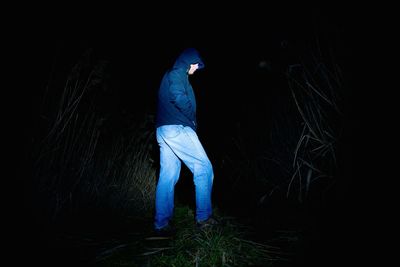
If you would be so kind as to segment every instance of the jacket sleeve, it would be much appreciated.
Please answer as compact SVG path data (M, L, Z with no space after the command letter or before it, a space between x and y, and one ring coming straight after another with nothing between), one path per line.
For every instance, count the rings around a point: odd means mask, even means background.
M169 82L170 82L169 95L170 101L191 121L192 121L193 115L193 110L191 102L185 90L184 84L181 78L175 73L170 73Z

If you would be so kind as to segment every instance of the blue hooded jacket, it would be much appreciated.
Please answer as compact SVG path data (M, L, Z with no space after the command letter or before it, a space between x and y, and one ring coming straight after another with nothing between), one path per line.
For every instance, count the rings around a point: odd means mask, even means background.
M156 127L164 125L179 125L188 126L196 131L197 127L196 112L196 102L193 89L189 81L188 72L191 64L199 64L199 69L204 68L204 64L197 50L193 48L188 48L181 53L176 60L172 68L165 73L162 79L159 90L158 97L156 123Z

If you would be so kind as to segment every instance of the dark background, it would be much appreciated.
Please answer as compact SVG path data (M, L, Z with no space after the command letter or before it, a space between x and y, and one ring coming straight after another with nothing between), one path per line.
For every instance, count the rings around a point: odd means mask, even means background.
M111 10L100 14L94 9L87 12L69 13L60 7L48 12L32 14L18 24L19 31L16 46L18 51L16 55L17 69L22 75L14 81L20 89L15 92L18 101L12 112L12 124L21 129L21 141L17 143L19 161L16 182L24 184L29 175L31 159L29 153L37 134L37 117L43 110L41 103L45 92L61 81L74 64L86 53L90 53L93 57L107 62L109 90L104 93L102 111L114 119L115 126L122 130L127 117L134 120L147 113L155 114L157 89L164 71L171 66L179 53L186 47L194 47L199 50L206 67L195 74L191 79L196 94L198 109L199 136L209 154L211 161L219 161L233 130L240 120L255 132L246 132L248 136L257 135L257 129L268 130L275 114L269 113L260 124L260 117L251 115L261 108L273 111L277 105L282 105L290 95L279 86L284 82L284 72L288 66L299 61L298 55L316 41L329 45L337 62L341 67L349 90L356 90L355 80L357 65L354 55L359 33L357 14L349 7L336 5L316 6L292 6L276 8L271 6L230 5L217 7L192 2L193 6L175 8L158 6L157 10L133 5L120 13ZM339 148L341 181L336 192L341 196L327 200L328 210L318 209L317 220L321 223L315 233L322 247L335 250L338 245L343 246L340 251L351 254L351 246L356 243L353 235L358 235L359 194L364 188L359 187L352 170L353 157L352 134L358 123L354 114L353 95L354 91L346 92L345 106L345 134ZM27 224L33 219L23 216L30 213L19 209L19 200L25 201L24 197L18 197L11 209L12 217ZM216 191L223 194L223 182L216 181ZM186 179L179 184L179 188L190 185L190 181ZM179 194L190 199L191 195L180 190ZM335 216L347 216L345 226L342 219ZM340 230L330 231L332 226Z

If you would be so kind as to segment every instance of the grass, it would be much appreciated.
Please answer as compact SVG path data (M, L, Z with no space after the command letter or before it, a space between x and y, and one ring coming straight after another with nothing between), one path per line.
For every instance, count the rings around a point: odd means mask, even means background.
M42 220L53 222L60 221L63 217L93 209L108 209L124 213L130 213L142 214L152 209L154 204L156 180L156 168L151 153L155 142L153 117L148 113L143 117L135 118L138 122L134 123L129 118L129 127L122 125L109 114L104 112L100 100L105 96L99 85L105 78L105 74L101 71L104 66L102 61L89 64L88 59L84 58L77 62L67 75L65 85L53 88L50 95L43 99L43 104L48 107L44 109L42 114L37 114L38 119L37 128L31 156L34 163L30 187L32 198L28 203ZM107 84L103 83L104 89Z
M132 239L121 242L109 243L108 247L97 254L93 264L97 266L198 266L277 266L277 264L288 261L287 255L279 248L268 244L254 241L246 237L247 228L237 222L234 218L223 217L216 209L214 213L217 218L222 221L221 226L215 228L203 230L199 230L195 228L194 219L194 211L187 206L177 206L175 210L175 215L173 221L177 227L177 235L173 238L156 238L151 236L151 222L142 233L144 234L139 236L131 235Z

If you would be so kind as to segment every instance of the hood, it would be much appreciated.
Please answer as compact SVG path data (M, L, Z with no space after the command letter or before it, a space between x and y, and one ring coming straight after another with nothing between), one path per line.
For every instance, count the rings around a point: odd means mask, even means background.
M189 69L190 65L190 64L194 64L198 63L199 64L199 68L197 69L201 69L204 68L204 64L197 50L193 48L187 48L179 55L175 62L173 66L174 69L185 69L185 70Z

